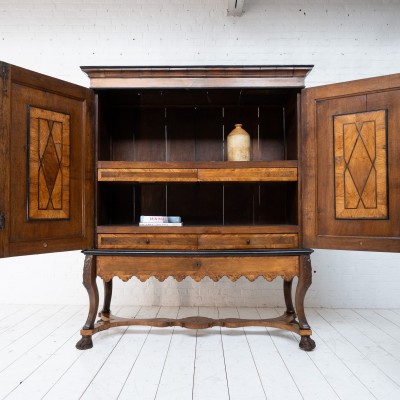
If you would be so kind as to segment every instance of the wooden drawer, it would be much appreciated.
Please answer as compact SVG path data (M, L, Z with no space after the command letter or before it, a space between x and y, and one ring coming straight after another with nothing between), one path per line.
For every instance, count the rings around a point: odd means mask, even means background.
M221 168L217 169L209 168L199 169L198 174L198 180L206 182L259 182L282 181L297 181L298 178L297 167L287 167L289 168L281 167L278 168L270 167L264 168Z
M98 168L98 181L134 182L198 182L198 173L197 169L193 168L186 169L182 168L108 168Z
M294 248L298 247L298 234L224 234L220 235L216 234L199 235L198 248L201 249L278 249Z
M148 249L175 250L193 250L197 249L197 235L193 234L194 235L187 234L183 235L175 234L98 234L98 248L109 249Z

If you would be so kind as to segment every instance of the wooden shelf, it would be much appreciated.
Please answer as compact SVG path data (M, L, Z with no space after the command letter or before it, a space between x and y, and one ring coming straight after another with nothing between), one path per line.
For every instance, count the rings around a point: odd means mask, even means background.
M258 182L281 181L297 181L298 177L296 160L278 160L280 161L256 162L140 162L102 161L98 162L97 171L98 181L103 182Z
M188 226L174 227L152 226L140 227L137 225L101 225L97 227L97 233L145 234L146 233L171 233L182 234L186 233L201 234L224 234L233 233L237 234L244 233L252 234L271 233L299 233L299 225L268 225L252 226L246 225L240 226L236 225L232 226L220 226L216 225L204 226L206 225L198 226Z

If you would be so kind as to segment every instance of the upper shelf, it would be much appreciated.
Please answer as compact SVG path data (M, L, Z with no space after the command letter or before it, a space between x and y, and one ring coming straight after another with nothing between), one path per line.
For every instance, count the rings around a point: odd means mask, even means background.
M97 166L98 176L98 181L107 182L257 182L280 181L297 181L297 160L282 160L280 161L258 162L135 162L113 161L99 161Z
M84 66L80 68L90 77L90 84L92 88L185 88L227 87L231 88L238 87L275 87L300 88L304 87L305 76L312 70L312 65L299 65L297 66L212 66L168 67L164 66L144 67L137 66L127 67L120 67Z

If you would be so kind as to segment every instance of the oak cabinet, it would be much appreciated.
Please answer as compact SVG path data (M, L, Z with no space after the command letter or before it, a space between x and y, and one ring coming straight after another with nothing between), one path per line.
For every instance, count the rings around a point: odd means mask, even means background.
M91 348L93 333L119 325L184 326L195 329L216 326L235 327L253 325L271 326L289 330L301 335L300 348L310 351L315 347L304 311L304 297L311 283L310 247L400 252L400 74L304 89L304 81L312 66L180 67L81 67L91 80L91 90L13 66L2 62L0 96L0 184L0 257L83 248L86 256L83 277L89 296L89 313L77 348ZM162 280L170 276L180 280L190 276L197 281L207 276L216 281L224 276L234 280L242 276L252 280L262 275L269 281L282 276L286 312L280 318L265 320L187 318L182 320L156 319L149 320L121 319L111 314L112 278L118 277L126 281L134 275L144 281L152 276ZM251 135L251 162L227 162L226 136L240 122ZM184 226L139 226L140 215L179 215ZM96 276L104 280L105 296L99 322L95 323L99 303ZM294 303L292 299L292 280L298 276Z

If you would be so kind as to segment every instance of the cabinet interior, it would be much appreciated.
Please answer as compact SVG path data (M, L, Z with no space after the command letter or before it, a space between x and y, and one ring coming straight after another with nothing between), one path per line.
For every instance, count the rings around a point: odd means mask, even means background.
M261 184L253 183L209 183L159 184L99 183L99 209L98 224L105 225L138 224L141 215L168 215L181 216L185 225L256 225L279 224L297 224L297 185L293 182L270 182Z
M155 168L165 162L174 163L184 162L196 168L213 167L213 162L225 162L227 157L226 138L237 122L251 135L251 162L263 162L297 160L298 148L298 115L299 89L252 89L101 89L97 91L98 109L98 144L97 155L98 161L115 162L127 162L131 168L135 168L135 163L145 162ZM180 215L185 226L220 225L230 226L239 225L253 225L298 224L298 194L297 182L192 182L188 183L160 182L154 183L142 181L138 182L98 182L97 225L138 224L140 215Z
M263 161L297 159L297 98L298 90L290 89L172 89L143 89L139 90L127 89L98 90L99 118L99 138L98 159L102 161L226 161L226 137L238 122L251 136L252 149L251 153L253 161Z

